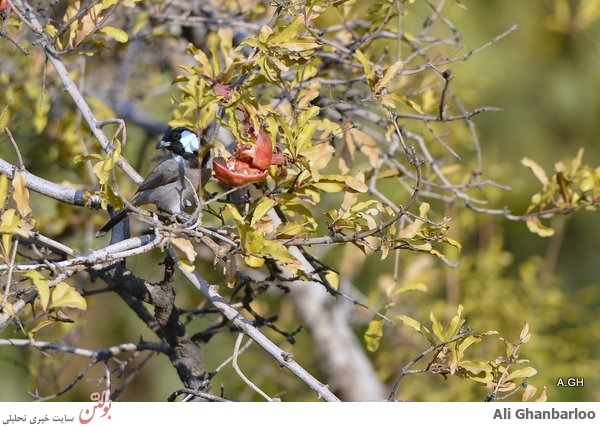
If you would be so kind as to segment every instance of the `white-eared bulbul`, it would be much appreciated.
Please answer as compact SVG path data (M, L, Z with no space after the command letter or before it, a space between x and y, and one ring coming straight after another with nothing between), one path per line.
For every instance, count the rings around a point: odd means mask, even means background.
M161 213L172 215L183 214L185 209L197 204L198 194L210 178L212 171L212 155L210 151L204 156L200 165L198 154L201 146L206 143L205 139L200 140L194 132L184 127L178 127L167 131L160 142L156 145L156 149L166 149L171 152L171 156L157 165L140 185L131 202L135 207L150 203L155 205ZM97 238L104 235L123 219L131 210L125 208L112 217L96 234Z

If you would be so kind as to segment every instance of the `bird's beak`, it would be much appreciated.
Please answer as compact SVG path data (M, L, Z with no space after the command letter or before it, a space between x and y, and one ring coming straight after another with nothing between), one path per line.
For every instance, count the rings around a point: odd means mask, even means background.
M155 149L159 149L168 148L170 147L170 142L162 140L159 142L158 142L155 148Z

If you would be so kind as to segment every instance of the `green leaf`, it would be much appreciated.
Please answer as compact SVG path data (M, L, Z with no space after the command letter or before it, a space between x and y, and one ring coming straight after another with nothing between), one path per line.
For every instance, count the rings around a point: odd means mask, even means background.
M100 32L101 32L112 38L118 42L122 43L126 43L128 40L128 36L126 32L118 28L110 26L106 26L102 28L101 27Z
M77 308L81 310L86 310L87 304L85 300L75 289L64 282L60 282L62 283L57 284L52 293L52 301L50 308L66 307Z

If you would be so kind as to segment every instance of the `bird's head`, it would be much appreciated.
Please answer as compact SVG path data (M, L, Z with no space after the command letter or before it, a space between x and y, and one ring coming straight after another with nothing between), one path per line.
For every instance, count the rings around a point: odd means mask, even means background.
M177 155L181 156L187 159L197 156L200 149L201 142L196 133L189 129L184 127L175 127L177 128L170 129L166 132L160 142L156 145L156 149L166 149Z

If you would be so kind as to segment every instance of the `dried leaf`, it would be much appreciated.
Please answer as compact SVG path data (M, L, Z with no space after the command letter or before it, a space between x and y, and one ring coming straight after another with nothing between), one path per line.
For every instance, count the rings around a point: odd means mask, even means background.
M197 254L190 240L180 237L174 237L170 239L170 240L173 245L175 249L179 254L184 256L186 261L188 265L193 265Z
M520 343L526 343L531 339L531 335L529 331L529 326L527 322L525 322L520 334Z
M542 392L540 396L534 401L536 402L546 402L547 400L546 387L544 387Z
M528 384L523 392L522 401L525 402L529 401L536 393L537 392L537 388L535 386Z
M227 259L225 263L224 271L228 288L233 288L237 282L237 265L235 257L233 254L228 254Z
M525 157L521 160L521 164L522 164L530 169L536 177L542 184L544 188L549 184L549 180L544 170L538 163L533 160L528 158L529 157Z
M16 172L13 179L12 185L14 189L12 196L15 202L21 218L27 217L32 211L29 202L29 192L26 186L26 179L25 175L21 172Z

